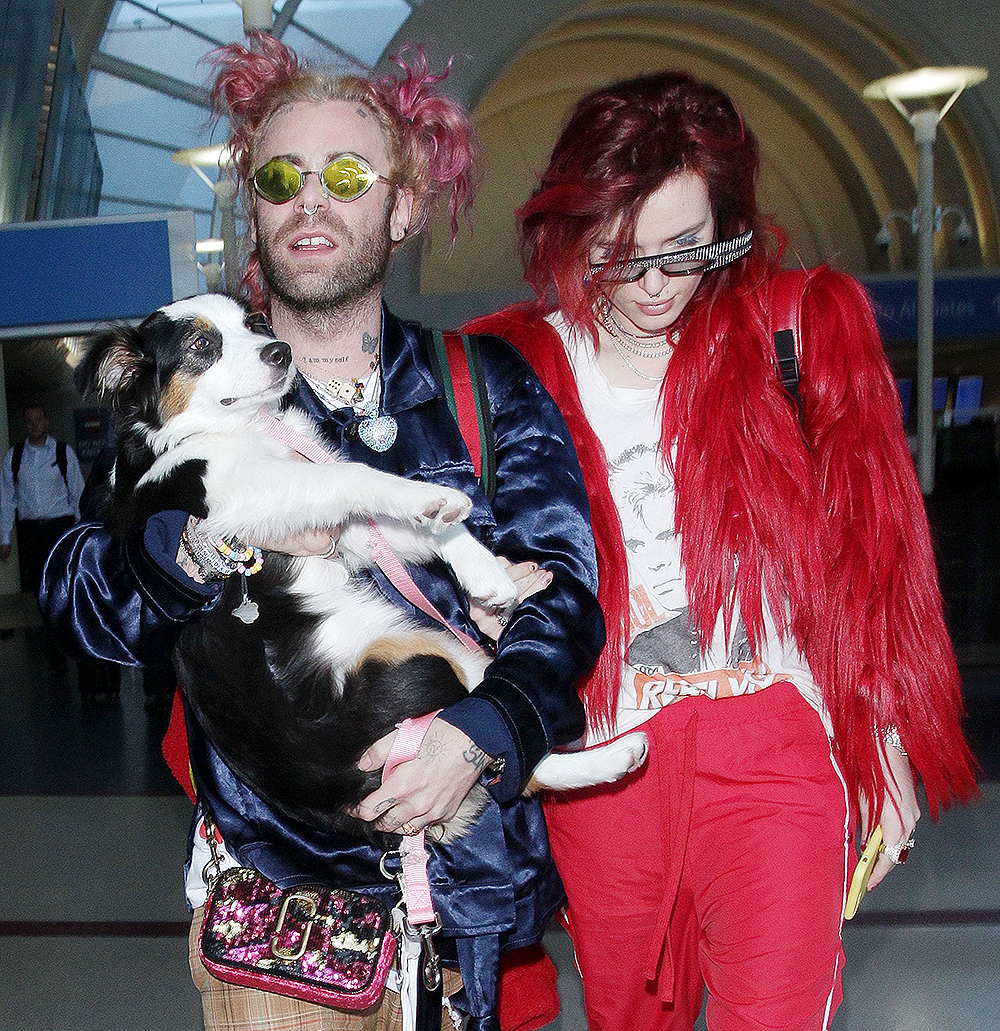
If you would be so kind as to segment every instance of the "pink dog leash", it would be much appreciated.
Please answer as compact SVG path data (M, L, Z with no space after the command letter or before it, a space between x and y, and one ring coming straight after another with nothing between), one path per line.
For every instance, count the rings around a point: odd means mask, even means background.
M403 834L399 850L402 866L400 878L408 920L414 926L436 923L436 917L431 898L427 869L428 855L425 845L425 830ZM382 782L401 764L414 758L418 752L429 725L441 710L439 709L422 716L405 720L398 724L382 774Z
M375 522L369 518L369 546L374 560L382 572L399 593L421 611L433 618L452 633L459 641L473 652L481 654L483 649L471 636L450 624L433 604L421 591L393 551ZM333 455L313 439L291 428L275 417L269 409L261 407L259 416L269 434L305 458L317 464L328 464L336 460Z
M470 635L450 624L428 598L421 591L391 548L375 522L369 518L368 523L369 530L368 543L374 560L383 573L401 595L422 611L436 620L473 653L482 654L484 650Z
M403 835L398 852L402 866L396 877L402 891L402 905L393 910L399 932L400 954L399 959L401 1014L404 1031L416 1031L418 1006L417 977L421 977L426 990L434 994L441 986L440 960L432 938L441 925L433 906L427 870L428 860L424 830L412 831ZM429 726L440 710L436 710L423 716L405 720L398 724L382 774L383 783L396 767L416 756ZM393 876L386 867L387 852L381 861L382 873L389 878Z
M336 457L312 438L300 433L275 417L268 407L261 407L258 414L265 428L270 435L301 455L316 464L328 464L336 461Z

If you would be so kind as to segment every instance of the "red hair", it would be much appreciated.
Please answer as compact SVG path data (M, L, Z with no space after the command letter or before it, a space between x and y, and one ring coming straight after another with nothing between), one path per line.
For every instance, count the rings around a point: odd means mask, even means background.
M393 58L404 74L369 79L355 75L335 75L307 66L282 42L264 33L252 33L249 47L233 43L214 50L206 59L217 70L210 92L215 113L228 118L233 167L247 213L253 213L255 201L251 183L259 147L275 114L290 105L342 100L363 105L378 119L392 163L391 186L413 191L414 205L407 237L425 230L437 202L447 194L454 240L460 213L469 211L477 183L478 140L470 118L459 104L434 89L449 73L431 74L423 49L415 47ZM267 310L269 301L255 252L249 256L241 290L255 308Z
M661 458L673 471L676 488L675 520L693 623L705 647L720 616L729 622L737 604L755 652L763 642L765 602L783 637L793 637L806 657L830 717L851 793L877 815L885 786L877 731L894 726L923 781L931 812L975 794L974 761L961 733L961 682L945 624L925 511L902 426L898 396L867 295L855 280L826 268L812 271L803 299L801 422L776 374L770 300L781 237L759 218L755 196L757 147L725 94L678 73L662 73L615 85L582 100L557 145L537 193L522 210L526 275L538 294L537 304L474 320L466 329L506 336L525 354L561 408L576 444L591 502L609 644L583 692L592 721L612 721L628 634L627 558L603 449L587 421L561 339L541 315L554 306L596 338L593 311L599 289L584 280L591 245L610 225L618 230L617 251L629 252L638 211L665 179L684 170L700 175L708 185L721 239L754 228L754 249L741 261L705 276L691 303L662 384Z
M517 213L522 223L522 255L526 279L546 306L559 308L573 324L596 335L595 310L601 288L600 281L588 275L592 246L614 235L612 261L631 254L636 223L644 203L669 177L684 172L694 173L705 181L716 220L716 237L724 240L754 229L754 247L744 259L704 279L693 301L695 305L727 292L755 264L775 262L783 237L759 215L755 194L759 165L757 141L725 93L686 74L670 71L630 79L591 94L580 101L554 147L550 162L533 196Z

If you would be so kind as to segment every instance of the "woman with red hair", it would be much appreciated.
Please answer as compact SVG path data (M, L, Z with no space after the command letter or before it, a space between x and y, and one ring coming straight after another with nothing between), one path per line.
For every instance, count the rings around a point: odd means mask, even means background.
M783 237L757 210L757 143L727 95L686 75L668 72L624 81L582 99L558 141L536 193L520 212L526 276L540 300L478 321L469 328L501 334L521 347L564 412L580 454L593 512L609 644L585 689L589 744L641 727L650 741L646 766L616 786L562 796L546 805L552 847L569 897L567 921L582 972L590 1031L692 1028L708 986L707 1023L711 1031L827 1028L841 998L842 922L860 841L879 826L884 843L870 879L872 888L911 849L918 810L914 773L922 777L931 813L976 793L972 758L962 736L960 680L944 623L926 520L900 418L899 403L867 297L857 282L828 268L779 274ZM788 292L802 304L789 366L802 370L782 383L773 333Z

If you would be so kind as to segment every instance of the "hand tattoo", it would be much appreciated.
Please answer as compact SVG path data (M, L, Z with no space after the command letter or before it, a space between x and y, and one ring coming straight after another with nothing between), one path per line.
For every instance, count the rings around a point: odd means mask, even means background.
M490 760L490 757L478 746L472 743L463 752L463 758L479 772L483 770Z

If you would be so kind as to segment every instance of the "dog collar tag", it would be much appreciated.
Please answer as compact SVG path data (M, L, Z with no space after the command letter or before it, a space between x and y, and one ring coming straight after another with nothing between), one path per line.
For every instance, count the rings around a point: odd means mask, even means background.
M243 622L248 625L256 621L259 615L259 608L257 604L249 599L245 576L240 575L242 599L241 604L234 609L231 614Z
M254 602L248 601L240 604L237 608L232 611L232 615L236 617L246 624L252 624L258 617L259 611L258 605Z
M384 415L373 418L367 418L361 421L358 427L358 434L362 442L371 449L379 453L387 451L396 440L398 427L395 419L391 416Z

